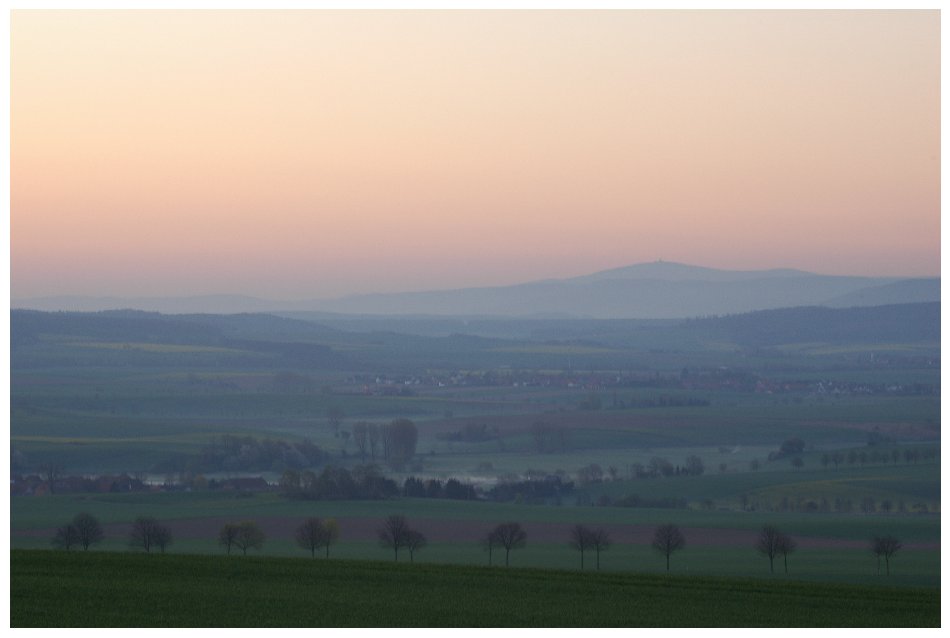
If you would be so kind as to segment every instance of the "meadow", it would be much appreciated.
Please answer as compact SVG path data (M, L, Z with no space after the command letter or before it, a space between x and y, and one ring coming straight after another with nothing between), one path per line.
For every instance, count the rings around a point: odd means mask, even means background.
M908 588L658 575L642 575L545 570L356 561L112 553L62 553L14 550L11 555L11 626L144 627L192 626L317 627L731 627L939 627L939 588Z
M58 495L40 498L13 498L11 546L26 549L49 548L54 529L84 510L102 521L107 537L97 549L126 552L130 525L137 516L153 516L168 524L175 536L170 552L207 555L225 552L216 542L222 524L253 519L267 535L263 548L252 553L268 556L305 556L293 540L294 529L307 517L334 518L340 523L340 541L330 549L332 557L356 560L389 559L389 553L376 542L376 532L386 514L401 514L428 537L429 544L414 557L420 563L484 564L489 558L478 541L496 523L511 520L521 522L528 534L528 546L511 554L513 565L572 570L579 569L579 554L568 547L569 528L577 523L608 530L613 546L601 557L603 571L660 573L666 568L662 558L649 547L655 526L669 522L681 527L687 540L686 548L672 557L672 573L710 576L769 577L768 561L754 550L755 539L763 524L775 525L794 538L800 547L789 558L790 573L797 579L820 582L885 583L895 586L939 585L939 516L852 515L637 508L555 506L408 498L385 501L298 501L273 494L241 495L208 492L81 495ZM869 539L878 533L898 536L906 545L893 560L888 578L878 575L874 557L869 550Z

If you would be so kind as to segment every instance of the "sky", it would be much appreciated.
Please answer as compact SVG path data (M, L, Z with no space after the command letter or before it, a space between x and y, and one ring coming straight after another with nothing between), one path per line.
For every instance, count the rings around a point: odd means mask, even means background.
M935 277L940 271L940 20L938 11L57 11L15 10L11 17L11 296L18 299L52 295L161 296L244 294L274 299L311 299L362 293L504 285L551 277L567 277L657 259L728 269L795 268L828 274Z

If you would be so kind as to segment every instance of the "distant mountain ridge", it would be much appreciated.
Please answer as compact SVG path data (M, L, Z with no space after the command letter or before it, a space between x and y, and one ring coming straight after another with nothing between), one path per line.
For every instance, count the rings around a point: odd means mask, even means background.
M175 314L207 313L224 314L267 312L283 306L288 302L273 301L250 296L218 294L214 295L172 297L138 297L128 298L107 296L103 297L71 295L21 299L13 299L11 303L12 308L51 311L94 312L109 310L134 310Z
M717 269L660 260L657 261L641 263L600 271L587 275L570 278L569 281L582 282L609 279L654 279L666 281L687 281L691 280L721 282L777 277L798 277L807 276L820 277L821 275L795 269L773 269L746 271Z
M325 312L368 315L503 316L515 317L546 316L655 319L682 318L730 314L799 306L852 307L940 301L940 278L897 278L823 275L791 269L751 271L720 270L672 262L658 261L627 266L566 279L550 279L506 286L398 293L356 295L327 300L275 301L239 295L219 295L165 298L59 297L13 300L12 307L45 310L93 311L125 308L179 314L196 313Z
M17 309L10 312L11 353L15 364L22 347L53 343L74 345L88 342L189 344L267 353L289 360L318 356L323 364L331 360L340 365L354 364L354 349L343 344L398 344L401 351L409 343L424 350L467 349L495 349L520 343L580 345L593 348L676 349L690 347L702 349L713 343L756 348L793 344L826 345L877 344L880 348L904 351L909 345L940 350L940 304L934 302L849 308L795 307L721 316L679 320L488 318L332 315L323 313L301 313L298 319L265 314L227 314L169 315L144 311L56 312Z

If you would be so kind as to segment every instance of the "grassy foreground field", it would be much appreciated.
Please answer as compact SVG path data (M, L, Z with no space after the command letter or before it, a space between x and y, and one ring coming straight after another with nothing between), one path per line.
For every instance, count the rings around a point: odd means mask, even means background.
M578 524L606 528L614 542L603 558L602 570L617 573L661 572L665 563L649 545L655 525L669 522L681 527L688 545L672 558L672 573L706 577L769 578L768 561L754 550L755 536L764 524L774 524L797 540L800 548L789 558L790 577L801 580L914 587L940 584L940 518L935 515L920 516L815 514L654 509L644 508L531 506L501 503L402 498L385 501L297 501L270 492L242 498L218 491L185 493L72 494L11 498L11 546L16 549L48 549L56 528L82 511L98 517L105 529L105 538L96 550L126 553L131 522L140 515L154 516L170 526L175 540L168 551L178 554L203 555L224 553L216 538L225 522L254 520L267 536L262 550L252 552L263 557L302 557L306 554L293 542L295 528L307 517L336 518L342 534L330 553L332 558L356 561L389 559L389 552L378 546L376 532L385 514L400 514L428 537L429 545L415 556L416 564L486 565L487 555L477 540L496 523L510 520L522 523L528 534L527 547L512 553L512 566L579 571L579 554L568 547L569 527ZM906 545L891 562L891 572L887 579L877 574L875 556L867 550L870 537L876 534L893 534ZM775 578L788 579L777 572Z
M816 583L572 572L568 571L351 561L241 557L15 550L11 551L11 626L283 626L617 626L855 626L940 626L939 588L898 588Z

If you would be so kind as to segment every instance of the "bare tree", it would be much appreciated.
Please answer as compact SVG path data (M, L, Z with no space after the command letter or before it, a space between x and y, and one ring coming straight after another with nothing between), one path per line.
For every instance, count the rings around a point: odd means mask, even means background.
M322 520L318 518L309 518L296 530L295 539L299 546L310 551L313 558L317 549L323 548L328 559L330 546L336 543L339 537L339 525L335 519Z
M172 534L169 528L152 517L138 517L133 523L130 533L130 547L143 549L149 553L153 547L157 548L164 554L166 547L172 543Z
M880 559L882 555L885 560L886 570L886 574L889 575L889 559L902 548L902 543L894 536L886 535L888 536L874 536L871 541L871 551L877 556L878 562L878 575L880 572Z
M232 547L236 544L237 537L239 532L239 525L232 523L225 523L219 532L218 539L218 543L226 548L227 554L230 555Z
M90 546L101 541L103 537L103 530L98 520L90 514L84 512L76 515L73 520L72 525L75 529L77 534L79 544L83 547L84 551L88 550Z
M69 551L75 545L80 543L78 532L73 524L69 524L57 528L51 542L55 547Z
M334 518L330 518L323 521L323 533L322 542L325 552L325 557L329 558L330 547L337 542L340 536L340 530L338 522Z
M667 570L669 573L670 561L670 556L675 552L685 547L685 539L678 527L672 524L665 524L658 527L655 532L652 547L657 551L666 557L666 564Z
M172 543L172 534L170 528L164 525L159 523L154 530L153 535L154 545L159 548L160 552L164 554L167 546Z
M502 545L501 544L496 534L496 530L493 529L485 534L482 538L479 543L482 548L488 551L489 563L490 567L492 564L492 555L494 547Z
M352 437L359 453L361 458L361 462L365 462L368 443L368 426L366 422L361 421L351 425Z
M338 437L340 432L340 427L345 414L341 407L337 405L332 405L327 408L326 413L328 422L333 432L335 437Z
M401 418L394 420L383 428L384 455L392 468L399 470L415 455L418 437L418 428L410 419Z
M584 552L591 547L591 538L592 532L585 526L578 524L571 528L570 533L569 546L573 549L580 552L581 560L581 569L584 569Z
M507 522L497 526L492 533L494 534L500 546L505 548L506 554L506 566L509 566L509 555L511 550L523 547L526 543L526 533L518 522Z
M770 573L774 573L774 559L780 551L780 546L783 535L777 528L771 525L766 525L761 530L757 539L755 547L758 552L768 557L770 562Z
M156 545L156 532L161 525L154 517L138 517L133 523L129 538L130 546L134 548L144 549L146 552L150 552L152 547Z
M378 530L378 535L380 546L388 548L392 548L394 552L394 560L398 562L398 553L399 549L407 546L407 540L406 536L410 529L405 517L398 515L390 515L383 521L383 527Z
M298 527L295 533L295 540L299 547L311 551L311 556L315 558L315 554L316 550L322 547L323 524L320 518L308 518Z
M422 533L413 529L411 529L406 532L405 539L405 547L410 551L410 562L413 562L414 551L421 549L427 545L427 539Z
M380 438L380 429L378 425L374 423L371 423L367 425L368 438L371 456L371 460L375 461L377 453L377 450Z
M236 525L237 533L233 541L235 546L242 550L242 554L245 555L248 549L261 549L265 538L264 534L254 521L244 521Z
M153 543L152 528L157 522L154 518L146 517L139 517L133 523L129 536L129 543L131 547L144 549L146 552L150 552Z
M62 467L56 463L48 462L40 466L41 474L48 486L49 492L51 494L55 493L55 488L56 484L62 477Z
M596 567L599 571L599 558L601 551L605 551L610 548L611 542L610 537L606 530L601 528L591 531L590 542L591 547L595 550L596 560Z
M783 533L780 533L777 543L776 549L778 553L781 553L783 557L784 567L785 573L788 573L787 559L788 555L796 550L797 544L793 538Z

